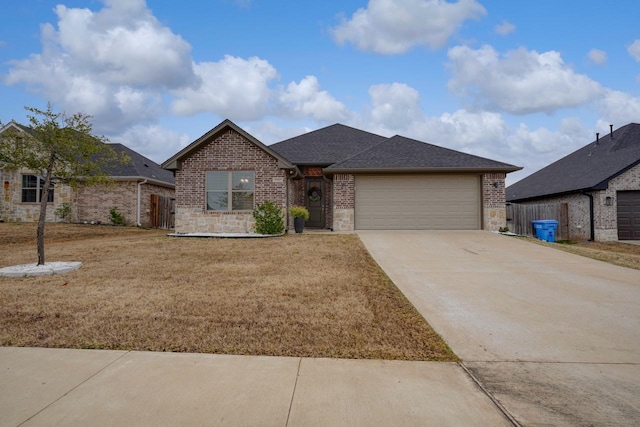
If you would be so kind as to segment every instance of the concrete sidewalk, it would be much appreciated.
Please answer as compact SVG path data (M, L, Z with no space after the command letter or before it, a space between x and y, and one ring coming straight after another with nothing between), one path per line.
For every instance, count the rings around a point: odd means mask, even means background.
M224 426L506 426L512 425L459 365L450 363L302 358L88 350L0 347L0 426L187 426L191 425Z

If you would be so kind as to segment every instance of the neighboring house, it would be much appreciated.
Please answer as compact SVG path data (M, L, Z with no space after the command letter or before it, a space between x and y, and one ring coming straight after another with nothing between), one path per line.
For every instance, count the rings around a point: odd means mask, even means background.
M595 141L508 187L506 191L508 202L526 204L568 203L569 239L588 239L600 241L629 240L640 240L640 124L632 123L613 131L613 125L609 134L601 138L597 133Z
M110 209L116 207L124 216L127 225L151 226L151 194L173 198L175 194L175 182L172 173L162 168L156 163L121 144L109 144L116 152L126 154L130 159L129 163L112 167L105 172L113 181L112 185L80 186L74 189L64 183L55 183L50 194L46 220L50 222L61 220L56 215L56 210L67 204L71 207L71 222L93 222L110 223ZM0 166L0 179L2 186L0 197L0 219L13 222L30 222L37 221L40 210L40 199L44 179L25 169L17 170ZM0 135L11 127L19 132L31 132L27 127L11 122L0 130Z
M387 138L338 124L267 146L230 121L225 120L162 164L164 168L174 171L176 180L176 232L253 232L252 208L265 201L272 201L285 212L291 205L303 205L309 209L310 217L305 226L344 231L359 229L475 229L496 230L506 225L504 187L506 173L521 169L515 166L439 147L399 136Z

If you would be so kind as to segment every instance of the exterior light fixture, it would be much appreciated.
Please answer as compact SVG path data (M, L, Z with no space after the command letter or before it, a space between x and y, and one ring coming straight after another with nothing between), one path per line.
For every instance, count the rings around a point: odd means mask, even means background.
M608 206L612 206L612 197L608 196L605 199L605 205Z

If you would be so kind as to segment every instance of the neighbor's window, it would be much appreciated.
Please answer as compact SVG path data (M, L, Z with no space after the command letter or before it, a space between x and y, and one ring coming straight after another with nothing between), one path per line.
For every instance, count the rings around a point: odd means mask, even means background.
M22 175L22 195L21 200L25 203L37 203L41 201L43 191L44 183L44 179L34 175ZM54 194L54 187L52 183L48 197L48 202L53 202Z
M254 182L255 180L253 171L213 171L207 173L206 184L207 206L207 210L214 211L230 211L253 210L254 206Z

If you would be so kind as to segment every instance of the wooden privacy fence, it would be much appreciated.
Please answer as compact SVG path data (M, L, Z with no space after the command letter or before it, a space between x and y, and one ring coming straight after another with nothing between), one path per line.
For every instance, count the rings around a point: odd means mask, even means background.
M150 208L151 226L155 228L166 229L171 229L175 228L174 216L175 204L175 199L167 196L152 194L151 199Z
M558 221L558 226L555 237L556 240L570 240L568 225L568 204L566 203L528 205L507 203L506 208L507 225L510 231L518 234L535 237L535 231L532 224L533 220L554 220Z

